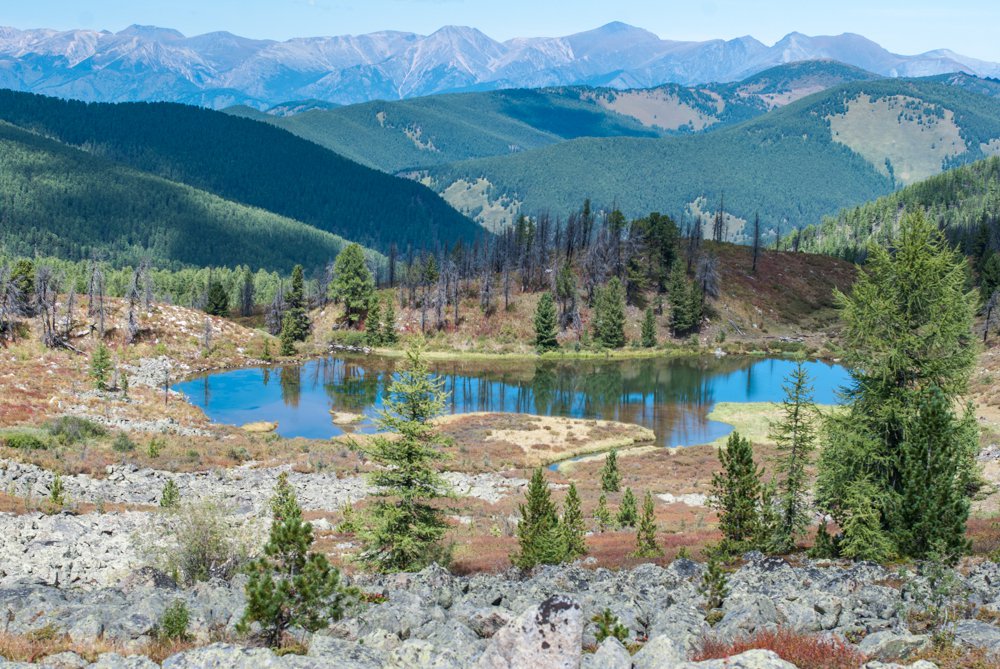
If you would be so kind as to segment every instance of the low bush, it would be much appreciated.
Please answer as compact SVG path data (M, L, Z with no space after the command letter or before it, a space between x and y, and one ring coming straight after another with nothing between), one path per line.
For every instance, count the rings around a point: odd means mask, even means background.
M45 428L60 444L70 445L82 442L92 438L101 437L107 435L107 429L98 423L76 416L60 416L46 422Z
M760 631L750 636L741 638L731 642L723 642L713 639L706 639L692 660L697 661L716 659L724 659L754 649L771 650L800 669L856 669L866 661L865 655L843 640L831 637L823 637L801 633L786 629L779 629L775 631Z
M188 628L190 617L188 609L183 600L177 599L167 606L156 625L156 637L165 640L184 640L188 638Z
M135 451L136 445L134 441L124 432L120 432L116 437L112 445L114 451L122 453L127 453Z
M337 330L332 332L330 339L330 343L334 345L357 347L362 348L368 346L367 337L365 331L355 330Z
M39 434L34 432L12 432L0 435L0 443L9 448L29 451L32 450L43 450L49 448L49 441Z

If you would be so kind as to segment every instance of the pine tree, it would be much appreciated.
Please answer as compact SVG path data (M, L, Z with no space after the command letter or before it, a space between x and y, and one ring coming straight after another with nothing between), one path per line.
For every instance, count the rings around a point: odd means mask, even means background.
M176 508L179 504L180 500L180 494L178 486L172 479L168 479L163 488L159 504L161 508L168 509Z
M575 483L571 483L564 503L563 516L560 524L563 534L567 560L573 560L586 554L585 527L581 506Z
M246 590L246 607L239 625L242 630L247 630L250 623L256 622L261 625L264 640L271 647L279 646L284 631L293 626L314 632L341 618L346 608L358 595L357 591L340 583L340 572L331 566L324 555L310 552L313 541L312 526L303 520L301 510L286 475L282 473L279 477L271 503L272 520L268 542L264 547L263 556L251 563Z
M292 356L296 354L295 343L297 340L298 327L295 316L290 311L285 314L280 334L280 355L285 356Z
M105 391L109 389L108 381L112 366L112 362L110 352L103 342L99 342L91 355L90 372L90 377L94 380L95 388L100 391Z
M709 556L699 589L700 593L706 598L706 619L717 619L717 614L712 614L722 608L729 593L728 586L728 578L722 562L722 551L716 549L709 551Z
M601 346L612 349L619 348L625 345L625 300L624 289L618 277L613 277L598 293L595 301L593 327L595 341Z
M558 349L557 334L557 318L555 306L551 292L544 292L539 300L534 317L535 343L536 350L541 353Z
M817 531L814 544L808 551L808 557L815 559L830 559L838 556L838 551L833 539L829 533L825 520L820 525Z
M590 620L596 625L595 636L596 643L601 644L606 639L610 637L614 637L623 644L627 642L628 638L628 628L622 624L618 617L613 614L610 609L605 608L602 612L594 615Z
M209 282L205 311L207 314L223 317L227 316L229 312L229 297L222 283L212 277Z
M918 558L925 558L933 551L951 556L966 553L969 547L965 534L965 526L969 515L970 503L966 493L962 467L968 452L975 447L975 424L969 415L964 425L957 421L945 396L937 387L932 386L919 396L914 419L907 427L900 454L901 488L901 502L895 524L899 529L901 553Z
M391 295L385 301L384 317L383 315L384 325L382 331L382 340L384 345L391 346L398 343L398 336L396 328L396 318L394 308L394 303Z
M655 315L652 307L648 307L645 311L644 319L642 324L641 333L641 343L644 348L654 348L657 344Z
M655 509L652 495L648 490L645 495L643 505L636 536L636 550L631 554L635 557L644 558L662 557L663 552L656 540L656 533L657 529L655 515Z
M594 512L594 519L597 524L599 532L605 532L612 526L613 520L612 516L607 504L607 496L603 492L600 496L598 504Z
M668 297L670 305L670 327L675 337L682 337L693 329L693 318L690 312L691 304L687 277L682 263L675 262L670 273L668 283Z
M344 304L344 318L350 325L355 325L364 317L372 302L375 291L374 279L367 265L362 247L354 242L346 246L338 255L334 263L334 277L329 288L329 294L331 298Z
M443 389L444 380L430 374L419 347L407 351L408 365L390 385L384 409L374 422L381 433L396 433L395 438L377 435L361 449L379 468L368 475L369 483L375 488L377 500L372 506L361 536L363 547L358 560L379 572L416 571L436 561L441 562L448 560L447 549L439 545L448 527L443 512L431 503L450 495L448 486L434 466L446 457L443 451L451 442L438 431L431 421L443 411L447 395Z
M616 449L611 449L607 454L601 472L601 480L602 490L606 492L618 492L620 489L620 476L617 464L617 453Z
M384 342L381 323L381 301L375 296L368 311L365 322L366 343L371 347L380 347Z
M631 488L626 488L621 501L616 519L619 526L624 527L635 527L638 521L637 501Z
M796 540L805 532L809 523L807 507L808 479L806 469L810 464L815 445L815 433L813 422L817 416L811 386L804 363L799 360L790 375L785 379L781 418L770 426L769 435L776 445L778 453L777 470L783 477L780 486L780 501L781 521L777 532L775 549L784 552L794 549Z
M542 469L538 468L534 471L527 490L525 504L519 505L520 521L517 527L519 551L510 557L517 567L528 569L540 564L557 564L563 561L567 553L565 539Z
M758 505L761 497L760 472L754 463L752 444L734 431L728 439L726 448L717 451L723 470L713 476L711 505L717 510L719 517L719 527L723 535L723 549L730 553L739 552L753 545L759 537L760 521Z
M866 265L859 273L850 295L836 294L844 322L845 361L854 380L846 410L829 418L819 461L816 498L821 509L830 514L844 532L840 545L844 555L886 555L912 549L908 529L900 523L906 477L902 471L904 442L919 420L921 394L934 385L950 403L966 392L976 352L971 329L978 296L966 290L967 260L948 244L941 231L919 211L903 216L891 249L872 245ZM965 481L973 486L975 429L970 429L957 448ZM951 513L951 506L928 509L927 515ZM938 454L930 454L927 461L938 461ZM939 449L945 445L936 439L932 445ZM939 489L936 482L928 484L928 489Z

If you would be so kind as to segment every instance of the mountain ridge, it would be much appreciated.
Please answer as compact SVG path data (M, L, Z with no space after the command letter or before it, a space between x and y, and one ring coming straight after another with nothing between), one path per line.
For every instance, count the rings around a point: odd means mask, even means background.
M617 88L648 88L670 83L686 85L736 81L780 64L800 60L833 59L888 77L929 76L961 71L981 77L1000 76L1000 66L942 48L915 55L894 54L861 35L809 36L793 31L771 46L749 36L701 41L665 40L650 32L618 21L594 29L561 37L521 37L498 42L474 27L445 26L427 36L391 30L359 35L295 38L283 41L248 38L222 31L188 37L173 29L138 25L117 31L0 28L0 87L88 101L170 101L219 108L240 104L263 110L288 101L313 99L340 104L403 99L447 92L578 85Z

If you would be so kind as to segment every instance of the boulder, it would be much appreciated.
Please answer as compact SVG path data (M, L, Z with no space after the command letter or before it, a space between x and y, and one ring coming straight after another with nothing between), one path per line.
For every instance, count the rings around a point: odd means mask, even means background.
M582 653L583 616L580 604L564 595L552 595L538 606L529 609L505 626L495 635L475 666L479 669L576 669L580 666Z
M724 659L712 660L695 663L688 663L677 665L665 665L659 669L701 669L797 669L793 664L782 659L775 653L769 650L751 650Z
M663 669L667 667L674 667L682 663L685 659L683 654L672 640L665 636L658 636L650 639L632 658L634 669Z
M633 664L632 659L628 651L616 637L607 637L593 654L584 654L581 669L632 669Z
M870 634L863 639L859 645L859 649L867 656L876 660L885 660L904 659L926 647L930 641L926 635L914 635L907 632L881 631Z

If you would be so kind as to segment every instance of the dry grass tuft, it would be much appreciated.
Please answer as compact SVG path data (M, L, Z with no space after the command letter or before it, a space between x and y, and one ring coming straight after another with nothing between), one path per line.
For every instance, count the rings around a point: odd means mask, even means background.
M754 649L771 650L800 669L856 669L864 664L866 658L861 652L846 642L832 637L822 637L796 632L786 629L780 629L776 631L761 631L751 636L742 638L732 642L722 642L712 639L705 639L700 650L693 659L697 661L716 659L723 659Z

